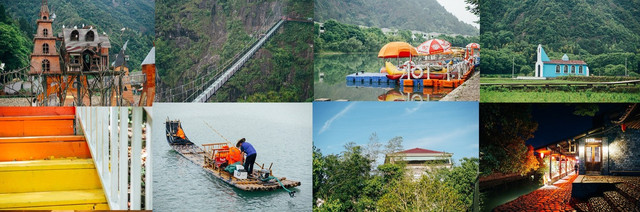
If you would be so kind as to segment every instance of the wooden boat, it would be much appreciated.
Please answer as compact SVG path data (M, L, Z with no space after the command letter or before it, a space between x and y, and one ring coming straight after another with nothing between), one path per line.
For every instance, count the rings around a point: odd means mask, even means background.
M254 180L250 178L244 179L238 179L232 174L224 170L224 164L214 156L229 150L228 143L220 143L206 144L202 145L204 149L196 145L187 138L185 133L185 139L178 137L176 133L181 125L180 120L171 120L167 119L165 123L166 127L166 133L167 141L172 148L181 155L190 161L200 166L215 177L232 186L245 191L267 191L276 190L282 188L288 191L293 198L295 191L290 191L286 189L302 185L299 181L295 181L289 180L284 177L277 178L272 175L271 166L266 170L264 165L256 164L254 171L257 175Z

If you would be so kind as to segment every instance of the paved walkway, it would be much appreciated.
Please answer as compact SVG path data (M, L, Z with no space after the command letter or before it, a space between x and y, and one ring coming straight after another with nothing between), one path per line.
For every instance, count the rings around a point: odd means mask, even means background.
M550 186L544 186L528 194L521 196L514 200L495 208L494 211L574 211L574 208L570 204L572 183L578 175L573 174L559 180Z

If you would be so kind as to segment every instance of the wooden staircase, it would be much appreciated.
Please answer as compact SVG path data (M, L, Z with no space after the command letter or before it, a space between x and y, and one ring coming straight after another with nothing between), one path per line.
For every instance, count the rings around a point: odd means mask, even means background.
M615 190L607 191L603 192L602 196L593 197L589 198L587 202L580 202L575 205L577 210L585 212L588 211L607 211L636 212L640 212L640 181L629 181L625 182L619 183L615 185Z
M75 108L71 107L0 107L0 157L0 210L23 210L27 209L44 210L105 210L109 209L103 189L84 136L75 135L74 131L75 121Z

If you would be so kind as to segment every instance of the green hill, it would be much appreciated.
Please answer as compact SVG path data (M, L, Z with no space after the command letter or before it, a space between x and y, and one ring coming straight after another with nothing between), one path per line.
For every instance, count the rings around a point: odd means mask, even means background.
M484 74L511 74L511 59L515 57L516 69L524 73L532 73L536 47L540 43L552 59L559 59L565 52L572 59L578 59L587 62L594 75L622 75L626 57L630 71L637 73L640 68L640 0L621 1L617 0L530 0L517 1L497 0L480 1L481 42L483 49L483 58L481 66Z
M457 19L454 15L449 12L435 0L400 0L396 1L378 0L315 0L315 17L316 21L323 22L333 19L343 23L383 28L392 28L404 30L415 30L427 32L435 32L449 34L478 35L478 29Z
M313 16L313 5L311 0L254 0L250 1L212 0L164 0L158 2L156 10L157 58L158 75L161 79L163 88L175 88L203 78L208 78L220 72L241 53L258 39L283 16L297 17L303 19ZM283 25L278 33L272 37L254 57L221 88L211 101L306 101L312 97L312 58L310 54L313 41L313 25L309 23L289 23Z
M48 0L49 10L56 15L53 25L54 34L60 33L63 25L69 27L87 25L91 25L97 28L100 33L105 32L110 38L112 46L110 53L111 60L115 59L114 55L118 53L125 41L129 40L127 48L127 52L130 56L129 64L132 69L139 70L140 64L153 45L154 31L154 16L155 0L93 0L89 1L77 0L64 1L62 0ZM0 0L0 4L4 6L8 14L19 20L20 27L30 39L35 34L36 22L39 14L41 2L40 0L21 1L7 0ZM120 32L122 28L128 28L124 32Z

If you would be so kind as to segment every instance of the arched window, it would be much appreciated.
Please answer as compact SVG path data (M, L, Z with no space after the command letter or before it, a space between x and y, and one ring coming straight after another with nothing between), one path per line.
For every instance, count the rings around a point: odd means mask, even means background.
M583 66L579 66L579 74L582 74L583 72Z
M556 73L560 73L560 65L556 65Z
M574 74L575 74L575 66L571 66L571 73Z
M43 44L42 48L43 54L49 54L49 44L45 43L46 44Z
M50 64L49 60L45 59L42 62L42 68L43 72L49 72L50 70Z
M94 41L95 36L93 31L89 31L85 36L85 41Z
M569 70L567 65L564 66L564 71L562 72L567 73L568 73L568 69Z
M47 16L43 16L43 20L47 20L48 17Z
M48 36L48 29L43 29L43 36L46 37Z
M78 41L79 39L79 32L77 30L73 30L75 31L72 31L70 39L72 41Z

